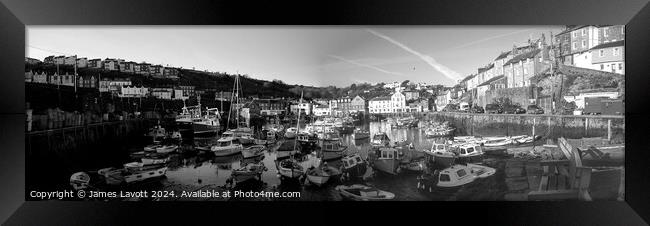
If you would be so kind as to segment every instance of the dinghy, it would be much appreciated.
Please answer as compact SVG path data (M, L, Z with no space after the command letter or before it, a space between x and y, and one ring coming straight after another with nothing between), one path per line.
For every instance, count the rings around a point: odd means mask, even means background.
M176 145L162 145L164 146L157 147L156 150L157 153L168 153L175 152L178 148L178 146Z
M329 180L330 176L329 174L320 168L313 167L309 169L308 169L306 173L308 181L318 186L322 186L324 184Z
M260 178L263 172L268 170L264 165L263 163L250 163L246 165L245 166L238 169L233 169L231 175L235 182L238 183L246 181L251 179Z
M358 184L348 186L342 185L337 186L335 189L340 192L341 196L354 200L359 201L372 201L391 200L396 196L392 193L367 186Z
M287 178L298 178L304 175L303 167L295 160L291 158L287 158L287 159L280 160L276 160L276 167L280 175Z
M255 145L242 149L241 151L244 158L250 158L257 157L261 155L263 155L263 151L266 147L262 145Z

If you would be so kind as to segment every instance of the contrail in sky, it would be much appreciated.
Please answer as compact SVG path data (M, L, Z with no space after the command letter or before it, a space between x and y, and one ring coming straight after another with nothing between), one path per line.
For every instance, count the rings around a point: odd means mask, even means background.
M454 82L462 78L458 73L443 65L437 62L433 57L420 53L401 43L389 37L375 31L367 29L367 31L378 37L382 38L411 53L420 58L424 61L430 65L437 71L441 73L446 77L454 81Z
M393 72L382 69L375 66L360 63L350 60L346 59L342 57L334 55L327 55L330 57L352 64L359 66L368 68L385 73L394 75L403 76L404 76L404 74L397 72Z
M503 37L519 33L535 30L536 29L525 29L527 30L522 30L498 35L485 38L467 43L453 48L451 49L457 49L465 47L476 44L494 39Z

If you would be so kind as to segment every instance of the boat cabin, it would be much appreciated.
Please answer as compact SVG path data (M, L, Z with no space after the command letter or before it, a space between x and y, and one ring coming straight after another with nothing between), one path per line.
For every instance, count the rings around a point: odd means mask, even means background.
M225 147L232 146L240 144L239 140L232 137L226 137L218 140L216 145L214 146L219 147Z
M350 156L343 157L342 160L343 166L345 169L349 169L359 164L361 164L364 162L362 158L357 154L354 155Z
M397 149L391 148L381 148L376 151L378 154L377 156L379 160L384 159L399 159L399 152Z
M466 156L473 156L482 154L482 150L481 150L480 146L476 145L463 145L459 147L454 151L461 157Z
M453 187L463 185L473 181L476 178L469 171L468 173L468 168L461 165L455 165L440 171L438 179L438 186L443 187Z
M326 151L343 151L341 150L345 148L344 147L339 139L336 139L332 140L323 140L321 147L321 150Z

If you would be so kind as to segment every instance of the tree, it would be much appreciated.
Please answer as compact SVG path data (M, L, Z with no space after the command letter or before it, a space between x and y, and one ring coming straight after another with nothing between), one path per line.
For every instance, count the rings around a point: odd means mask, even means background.
M410 81L411 80L404 80L401 84L400 86L402 87L406 87Z

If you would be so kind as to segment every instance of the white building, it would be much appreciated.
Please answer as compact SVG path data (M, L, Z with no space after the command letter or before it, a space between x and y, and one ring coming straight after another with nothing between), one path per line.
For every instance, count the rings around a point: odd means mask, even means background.
M400 92L395 92L391 97L391 104L392 112L404 112L407 106L406 105L406 97Z
M186 95L186 91L185 93L182 89L174 89L174 94L173 99L178 100L185 100L189 99L189 95Z
M118 93L122 86L130 86L132 85L131 81L127 80L111 80L105 79L107 80L103 80L99 81L99 91L102 92L113 92Z
M171 100L174 92L175 91L171 88L152 88L151 91L151 95L159 99Z
M313 107L313 112L315 116L328 116L331 114L331 110L329 106L327 105L318 105Z
M295 114L299 114L298 113L299 110L303 112L301 114L311 115L312 113L312 104L310 103L295 103L297 104L292 104L290 107L290 111Z
M585 98L600 97L605 97L610 99L614 99L619 98L619 92L594 92L592 93L582 93L578 95L574 96L564 96L564 99L568 102L575 102L576 105L578 109L584 109L585 105Z
M391 113L391 97L375 97L369 101L369 111L371 114L386 113Z
M149 91L148 88L144 87L128 86L121 86L118 95L120 97L145 97L147 96Z

